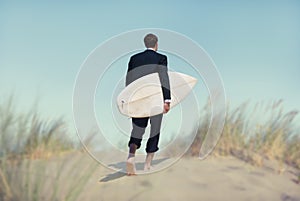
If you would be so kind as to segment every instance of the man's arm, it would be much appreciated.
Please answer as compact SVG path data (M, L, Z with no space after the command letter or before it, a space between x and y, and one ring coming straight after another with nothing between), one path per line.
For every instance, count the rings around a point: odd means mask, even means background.
M168 73L167 62L167 57L165 56L163 56L159 63L158 70L160 80L162 88L163 95L164 101L168 101L167 102L171 100L170 90L170 86Z
M169 111L170 107L171 97L170 86L168 73L167 62L167 57L165 56L163 56L159 63L158 70L160 80L162 88L162 90L164 101L164 111L165 113Z

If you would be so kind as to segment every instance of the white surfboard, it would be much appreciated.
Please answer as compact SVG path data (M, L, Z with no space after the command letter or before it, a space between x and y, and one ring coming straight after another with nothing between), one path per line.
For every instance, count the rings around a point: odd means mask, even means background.
M130 117L147 117L152 116L163 113L163 96L160 82L158 73L154 73L147 75L140 78L131 83L121 92L117 98L117 103L119 111L123 114ZM197 79L188 75L182 73L174 72L168 72L170 82L171 98L171 108L175 106L179 103L189 94L196 83Z

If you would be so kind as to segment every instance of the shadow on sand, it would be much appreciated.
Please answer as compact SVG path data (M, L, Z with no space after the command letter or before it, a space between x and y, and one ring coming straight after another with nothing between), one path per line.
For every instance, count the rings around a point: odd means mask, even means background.
M126 172L126 162L124 161L125 162L114 163L116 164L111 164L108 166L115 168L115 169L119 169L119 171L106 175L105 177L99 180L99 182L106 182L118 179L127 175ZM134 165L136 165L136 169L137 171L145 169L144 168L144 164L143 162L139 162ZM168 159L169 158L163 158L161 159L157 159L152 161L152 165L156 165Z

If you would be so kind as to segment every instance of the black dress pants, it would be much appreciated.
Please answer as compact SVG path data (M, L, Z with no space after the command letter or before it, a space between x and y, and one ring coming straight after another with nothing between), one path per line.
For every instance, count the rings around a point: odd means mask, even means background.
M152 153L158 151L158 147L160 132L161 125L163 114L159 114L154 116L142 118L132 118L132 130L130 140L128 144L129 147L131 143L137 145L137 149L139 149L142 141L143 135L148 124L149 118L150 120L150 125L151 123L150 132L150 136L147 142L146 148L146 152L148 153Z

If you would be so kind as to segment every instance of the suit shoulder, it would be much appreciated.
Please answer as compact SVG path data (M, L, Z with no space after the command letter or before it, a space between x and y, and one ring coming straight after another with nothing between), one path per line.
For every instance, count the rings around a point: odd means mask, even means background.
M144 52L141 52L137 53L131 56L131 59L134 58L141 56L143 53Z
M130 57L131 60L139 59L141 58L155 56L156 58L165 59L166 61L167 57L167 56L154 51L143 51L145 52L140 52L135 54Z
M156 52L156 54L163 58L167 58L167 56L163 54Z

